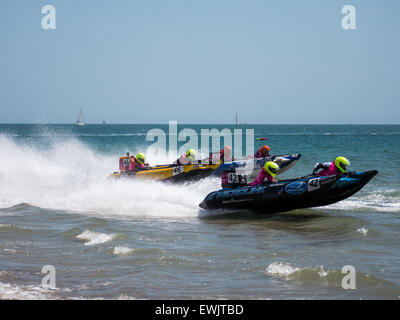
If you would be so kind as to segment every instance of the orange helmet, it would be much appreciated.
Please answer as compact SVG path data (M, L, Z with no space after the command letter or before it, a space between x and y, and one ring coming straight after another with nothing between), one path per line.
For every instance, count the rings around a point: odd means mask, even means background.
M269 146L265 145L264 145L261 150L261 153L265 156L269 154L270 148Z

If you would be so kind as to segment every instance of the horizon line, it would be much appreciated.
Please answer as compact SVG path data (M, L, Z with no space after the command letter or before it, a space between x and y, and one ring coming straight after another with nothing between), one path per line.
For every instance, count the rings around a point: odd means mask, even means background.
M369 125L367 126L374 125L400 125L400 123L274 123L240 123L236 125L235 123L191 123L177 122L178 125L223 125L240 126L263 125ZM0 122L0 125L61 125L71 125L76 126L76 123L62 122L47 123L43 122ZM104 123L101 122L97 123L85 123L85 127L87 125L169 125L169 122L165 123ZM170 121L175 121L174 119Z

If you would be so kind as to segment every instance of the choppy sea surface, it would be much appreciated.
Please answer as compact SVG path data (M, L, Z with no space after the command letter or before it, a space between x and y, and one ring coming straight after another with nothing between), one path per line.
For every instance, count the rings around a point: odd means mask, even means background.
M203 128L254 129L255 137L266 137L273 154L301 153L303 158L283 177L297 177L310 173L315 162L328 162L340 154L350 159L352 170L379 169L379 174L357 194L341 202L329 206L266 216L255 215L249 212L213 213L203 211L198 205L208 193L220 188L219 178L208 178L192 183L174 185L148 181L114 181L107 178L111 172L118 171L118 157L128 152L144 152L152 142L146 141L146 133L153 128L160 128L168 133L168 125L88 125L81 127L68 125L0 124L0 299L400 299L400 125L244 125L237 127L226 125L181 125L178 129L191 128L198 132ZM42 287L42 268L47 265L55 266L56 289ZM341 272L345 265L352 265L356 272L356 289L343 289L342 282L346 274ZM159 164L170 160L147 153L149 164ZM266 142L255 141L255 148Z

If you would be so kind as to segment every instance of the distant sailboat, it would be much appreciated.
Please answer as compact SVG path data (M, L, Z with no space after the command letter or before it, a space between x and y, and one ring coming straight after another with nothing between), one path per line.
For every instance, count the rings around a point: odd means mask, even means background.
M83 126L86 124L83 121L82 110L81 108L76 122L77 127L78 126Z

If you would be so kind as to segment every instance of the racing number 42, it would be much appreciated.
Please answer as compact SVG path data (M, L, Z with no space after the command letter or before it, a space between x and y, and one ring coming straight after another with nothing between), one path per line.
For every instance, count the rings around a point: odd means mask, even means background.
M308 185L308 191L311 191L316 190L320 188L320 179L318 178L314 179L309 180Z

